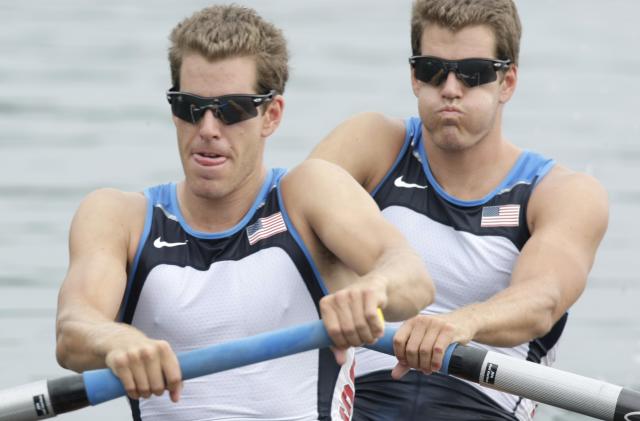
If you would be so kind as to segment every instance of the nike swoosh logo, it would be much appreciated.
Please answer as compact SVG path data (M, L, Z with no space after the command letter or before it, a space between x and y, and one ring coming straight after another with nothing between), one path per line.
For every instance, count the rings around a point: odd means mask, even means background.
M169 243L161 240L161 237L157 237L153 243L153 245L157 248L170 247L174 247L184 245L186 245L188 241L182 242Z
M407 183L402 180L403 176L401 176L396 179L395 178L394 184L396 187L407 188L412 188L425 189L429 186L425 185L420 185L412 183Z

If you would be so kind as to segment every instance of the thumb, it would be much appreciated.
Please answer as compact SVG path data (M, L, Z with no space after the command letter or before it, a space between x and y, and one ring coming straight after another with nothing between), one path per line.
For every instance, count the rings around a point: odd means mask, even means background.
M347 349L341 348L337 348L332 346L330 348L334 355L336 361L338 365L342 366L346 361L346 353Z
M410 371L410 367L402 363L398 362L391 372L391 375L394 380L398 380L400 379Z

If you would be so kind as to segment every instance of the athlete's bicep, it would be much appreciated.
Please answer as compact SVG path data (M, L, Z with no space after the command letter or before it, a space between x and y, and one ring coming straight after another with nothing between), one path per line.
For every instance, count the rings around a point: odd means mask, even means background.
M326 248L359 274L369 272L383 253L393 247L407 247L406 241L402 236L389 222L384 219L373 199L344 171L334 165L318 160L308 160L289 175L296 178L294 188L289 191L291 204L297 201L304 220Z
M532 197L529 209L532 213L531 222L532 235L525 245L513 271L512 282L534 282L538 293L548 296L554 303L554 319L560 317L578 298L584 289L588 274L593 264L598 246L606 230L608 219L608 203L606 193L600 184L590 177L580 174L563 174L546 184L541 184Z
M122 192L104 189L90 194L83 202L76 213L72 222L69 239L69 248L70 260L67 274L60 290L58 308L60 314L74 307L89 306L112 320L116 317L126 285L127 267L129 252L132 215L141 204L126 197Z

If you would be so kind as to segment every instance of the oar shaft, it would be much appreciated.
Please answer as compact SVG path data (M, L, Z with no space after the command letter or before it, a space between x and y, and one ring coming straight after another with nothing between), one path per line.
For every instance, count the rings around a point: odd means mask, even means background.
M446 367L445 373L460 377L487 387L527 398L532 400L603 420L620 421L640 421L640 393L608 383L515 358L495 352L464 346L455 346L448 350L443 366Z
M95 405L126 395L125 390L119 379L108 369L99 369L47 381L41 381L11 389L0 391L0 421L30 421L50 418L60 414L91 405ZM319 348L326 348L332 344L321 320L215 345L201 349L177 354L184 380L190 379L221 371ZM386 333L391 341L393 331Z
M318 348L326 348L332 344L321 320L293 327L265 333L211 346L201 349L178 354L183 379L186 380L238 367L285 356ZM83 375L89 404L94 405L125 395L125 391L119 380L109 369L86 371ZM391 337L394 333L388 332Z
M617 421L640 421L640 393L604 382L570 373L485 350L453 344L447 349L442 371L488 387L604 420ZM125 395L124 387L108 368L52 380L39 382L0 392L0 421L31 421L49 418L61 413L104 402ZM310 350L330 346L331 342L320 320L302 325L219 344L202 349L179 354L178 358L185 380L246 365ZM392 341L396 330L388 325L384 337L368 348L389 354L393 353Z

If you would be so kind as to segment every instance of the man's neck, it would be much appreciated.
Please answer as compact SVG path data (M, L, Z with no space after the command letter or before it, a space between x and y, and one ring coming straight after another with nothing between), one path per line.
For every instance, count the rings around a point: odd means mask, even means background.
M428 159L428 163L432 173L442 188L449 194L461 200L479 200L495 189L509 172L519 157L521 150L502 137L499 132L493 136L488 136L475 145L467 149L458 151L445 150L438 147L426 137L424 144Z
M177 194L179 205L184 218L188 225L198 231L213 233L225 231L234 227L247 213L255 201L266 178L267 170L263 167L259 172L245 180L238 188L221 197L209 197L195 194L184 180L179 184Z

